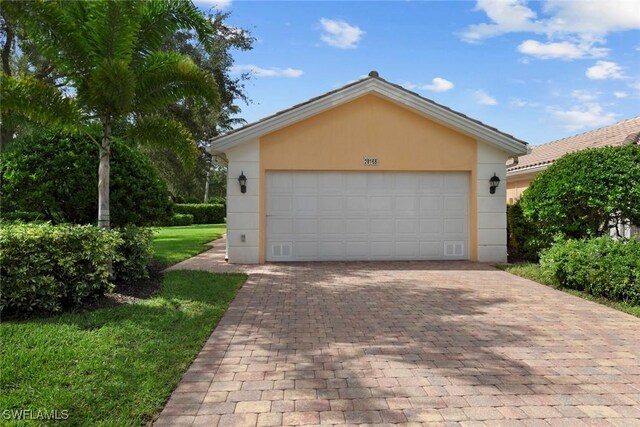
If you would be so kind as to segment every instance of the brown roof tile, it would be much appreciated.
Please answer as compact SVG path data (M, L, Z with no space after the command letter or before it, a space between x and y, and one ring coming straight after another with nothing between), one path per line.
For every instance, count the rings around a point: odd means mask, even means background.
M533 167L546 165L551 163L565 154L589 148L594 148L608 146L619 146L625 143L639 143L640 137L640 115L620 122L610 126L597 129L537 146L531 146L531 153L520 157L517 166L507 168L508 173Z

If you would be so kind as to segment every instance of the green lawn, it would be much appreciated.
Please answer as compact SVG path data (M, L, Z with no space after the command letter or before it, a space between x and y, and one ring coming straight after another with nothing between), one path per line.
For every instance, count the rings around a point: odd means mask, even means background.
M226 224L200 224L200 225L166 227L158 228L153 241L155 257L161 262L169 265L174 264L205 251L210 248L205 244L220 237L226 232Z
M176 271L165 274L161 293L154 298L138 303L81 313L61 315L45 319L3 323L1 328L2 346L0 357L2 384L0 392L0 409L65 410L69 411L69 423L76 425L140 425L152 419L161 409L183 373L200 350L245 279L244 275L229 275L187 271Z
M640 306L630 304L623 302L613 301L606 298L594 296L585 292L580 291L559 286L546 280L543 276L540 268L538 264L530 263L521 263L523 264L503 265L496 266L502 270L537 282L552 287L582 298L602 304L640 318Z
M40 411L57 411L59 415L69 414L67 423L72 425L137 426L148 423L159 413L173 390L246 279L244 274L217 274L189 271L175 271L164 274L160 291L154 298L108 308L23 321L3 322L0 326L0 417L3 410L31 410L34 417ZM174 263L207 249L202 245L224 233L224 225L197 226L163 228L158 232L154 246L160 261ZM43 420L11 421L0 418L0 425L43 425L52 423Z

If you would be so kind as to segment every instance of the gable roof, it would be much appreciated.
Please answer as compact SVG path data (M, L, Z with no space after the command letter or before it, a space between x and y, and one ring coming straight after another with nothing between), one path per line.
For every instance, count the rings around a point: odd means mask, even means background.
M527 150L527 143L499 130L419 95L400 86L389 82L379 77L378 72L372 71L367 77L281 111L258 121L249 124L212 139L211 151L222 152L251 139L257 138L312 116L370 93L374 93L394 102L421 113L437 122L471 136L495 145L513 155L525 154Z
M610 126L597 129L587 132L554 141L538 146L531 147L531 153L520 157L517 165L507 168L507 173L523 172L528 169L546 167L565 154L585 149L602 147L607 146L618 146L628 143L640 143L640 116L629 119L625 120Z

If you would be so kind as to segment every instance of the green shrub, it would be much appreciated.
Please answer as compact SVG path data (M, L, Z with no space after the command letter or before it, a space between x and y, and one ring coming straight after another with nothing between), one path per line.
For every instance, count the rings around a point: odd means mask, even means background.
M523 215L522 209L519 201L514 204L507 206L507 247L509 262L517 262L525 260L534 262L538 262L538 253L541 248L539 235L537 227Z
M113 264L113 271L115 279L118 283L129 282L144 279L149 277L148 267L153 255L152 243L153 239L153 233L151 229L132 226L128 226L117 230L123 242L117 248L117 258Z
M585 240L574 240L558 241L550 248L541 252L540 265L545 277L554 283L570 288L586 292L596 296L601 296L634 304L640 304L640 241L635 239L629 240L614 240L607 236Z
M191 214L181 214L177 213L175 214L174 214L171 220L167 225L172 226L185 226L192 225L194 222L194 216Z
M524 216L530 223L535 224L536 236L535 246L539 248L547 248L552 245L555 237L559 235L567 239L579 239L609 235L611 225L625 221L640 225L640 145L628 145L620 147L608 147L584 150L568 154L559 159L545 171L538 174L521 198L521 205Z
M91 226L36 224L16 224L5 224L0 229L0 313L23 314L42 312L58 312L67 307L76 305L90 297L101 295L112 288L110 266L113 260L117 258L117 249L122 243L122 239L117 231L110 231Z
M24 211L39 213L39 219L56 223L95 224L97 220L98 204L98 175L97 170L99 146L88 135L71 135L53 130L40 129L27 134L13 142L0 158L0 170L3 212ZM110 179L111 225L117 227L133 224L138 225L153 225L169 219L172 214L172 205L166 185L146 155L120 140L114 140L111 147L112 155Z
M211 204L216 204L225 206L226 209L226 197L222 196L211 196L210 198L209 196L208 203Z
M42 219L42 215L36 212L14 211L4 212L4 211L0 213L0 218L4 221L15 221L30 222L37 221Z
M193 215L193 224L216 224L223 223L226 215L226 209L223 205L209 204L176 204L174 207L174 212L182 214L189 214Z

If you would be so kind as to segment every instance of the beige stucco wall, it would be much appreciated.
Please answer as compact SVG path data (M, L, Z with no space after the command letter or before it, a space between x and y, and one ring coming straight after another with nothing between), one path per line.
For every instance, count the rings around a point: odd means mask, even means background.
M512 204L516 202L522 195L523 192L527 189L530 184L532 180L531 178L519 179L512 178L508 178L507 187L507 203Z
M506 183L505 168L507 154L491 145L454 130L377 95L369 94L263 136L258 140L252 140L225 152L229 161L228 204L228 249L230 262L243 263L265 262L266 223L265 176L268 170L415 171L456 171L469 173L469 255L471 260L488 261L506 261L506 185L502 184L495 195L488 195L488 181L494 171ZM242 170L248 178L247 194L240 195L237 178ZM364 166L363 156L378 157L378 165L374 167ZM243 233L247 241L240 241Z

